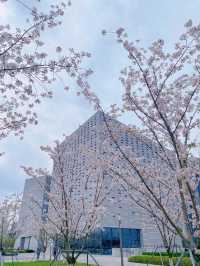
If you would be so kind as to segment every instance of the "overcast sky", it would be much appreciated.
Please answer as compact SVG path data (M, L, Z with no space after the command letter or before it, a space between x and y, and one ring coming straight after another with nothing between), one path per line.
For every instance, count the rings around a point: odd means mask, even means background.
M114 0L73 0L72 5L67 11L61 27L47 33L43 37L47 44L46 50L51 53L57 45L61 45L67 53L68 48L73 47L76 49L91 52L92 58L87 61L87 65L94 69L94 74L90 81L93 88L100 98L103 103L105 108L114 102L119 102L122 89L118 79L120 70L124 67L127 61L126 55L120 46L115 41L113 35L102 37L101 32L104 28L113 31L120 27L125 28L133 40L140 39L142 44L146 47L153 41L159 38L163 38L169 48L175 42L184 29L183 25L190 18L197 24L200 19L199 15L200 5L199 0ZM24 181L26 177L20 168L20 165L30 165L36 167L47 167L51 170L51 163L46 156L40 151L39 147L43 144L50 144L56 139L60 139L63 134L71 134L77 127L91 116L94 112L84 98L76 96L75 89L75 85L69 93L62 91L62 85L58 83L54 87L54 98L45 102L38 108L39 124L37 127L29 127L26 131L23 141L11 136L5 140L1 141L0 150L7 152L0 160L0 196L15 192L19 192L23 191ZM8 0L7 4L0 4L0 24L9 23L13 26L18 25L26 25L24 18L28 16L28 11L15 0ZM23 0L24 3L34 2L36 0ZM126 117L124 122L135 123ZM42 0L49 4L51 0Z

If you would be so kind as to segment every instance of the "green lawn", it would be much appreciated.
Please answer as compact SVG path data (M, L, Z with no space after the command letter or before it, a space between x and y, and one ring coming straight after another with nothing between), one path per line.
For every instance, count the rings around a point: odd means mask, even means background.
M49 265L56 266L60 266L65 265L67 264L59 263L57 262L53 264L53 263L51 264L50 262L46 261L42 261L38 262L14 262L14 264L10 263L5 263L5 266L14 266L12 265L17 266L51 266ZM78 263L77 266L86 266L86 264Z

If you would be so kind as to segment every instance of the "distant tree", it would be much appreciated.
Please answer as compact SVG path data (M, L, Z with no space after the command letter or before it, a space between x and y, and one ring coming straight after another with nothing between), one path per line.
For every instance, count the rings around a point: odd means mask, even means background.
M21 197L18 195L13 194L4 198L0 201L0 231L1 245L0 243L1 248L13 248L14 241L16 237L17 231L17 224L19 216L19 212L21 204Z

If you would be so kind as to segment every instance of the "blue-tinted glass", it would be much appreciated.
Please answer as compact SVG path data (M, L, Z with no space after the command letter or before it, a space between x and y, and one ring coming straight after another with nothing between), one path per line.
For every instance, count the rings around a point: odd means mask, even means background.
M112 233L111 238L112 248L119 248L120 246L120 242L119 229L117 228L112 228L111 231Z
M92 233L85 239L73 241L73 242L72 246L77 249L84 248L88 250L90 250L90 252L104 254L112 254L112 248L119 248L120 246L120 231L118 230L121 230L122 236L122 244L123 248L130 248L139 247L141 246L140 237L140 229L133 229L121 228L123 229L116 228L106 227L102 230L98 230Z
M111 228L104 228L102 234L102 248L105 249L103 248L107 249L108 247L108 249L112 247L112 241L111 243L112 237L112 233Z
M139 247L141 246L140 241L140 230L138 229L121 229L122 231L122 246L125 248L130 248Z
M199 181L198 189L199 199L200 197L200 183Z

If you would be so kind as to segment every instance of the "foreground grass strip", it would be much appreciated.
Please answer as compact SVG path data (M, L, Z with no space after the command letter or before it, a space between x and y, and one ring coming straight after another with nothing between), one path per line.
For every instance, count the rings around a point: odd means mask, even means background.
M156 256L153 256L144 255L140 256L135 256L129 257L128 261L130 262L141 263L147 264L147 263L156 265L160 265L161 263L160 257ZM189 258L188 257L184 257L182 263L181 262L180 266L192 266L192 265ZM168 266L168 258L169 257L165 256L163 257L162 258L163 262L165 266ZM179 259L177 257L173 257L174 264L177 260Z
M52 263L48 261L38 261L34 262L13 262L15 263L10 262L3 264L6 266L51 266L49 265L56 266L64 266L64 265L66 266L66 263L58 262ZM77 263L76 266L86 266L86 264L81 263ZM91 266L93 265L88 265Z

